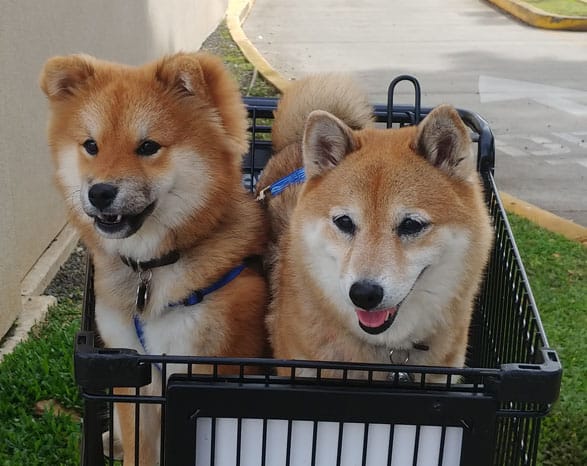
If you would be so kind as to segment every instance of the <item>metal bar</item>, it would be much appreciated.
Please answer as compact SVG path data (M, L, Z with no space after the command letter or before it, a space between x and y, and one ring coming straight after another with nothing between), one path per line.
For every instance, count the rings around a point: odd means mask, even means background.
M318 423L314 420L313 425L312 443L311 456L311 466L316 466L316 459L317 439L317 435Z
M139 401L134 403L135 409L135 433L134 437L135 443L134 447L135 455L135 465L140 465L140 405ZM140 394L140 387L136 387L135 391L137 398Z
M210 462L210 466L214 466L215 462L216 438L216 418L212 416L211 421L211 433Z
M417 466L419 445L420 433L421 426L417 424L416 429L413 458L412 462L412 466Z
M343 436L344 424L343 422L339 422L338 440L337 447L337 456L336 465L339 466L341 465L342 455L342 446Z
M291 448L291 444L292 424L292 420L290 419L289 418L288 423L287 439L286 454L286 466L290 465Z
M242 427L242 418L239 417L237 420L237 437L236 458L236 466L240 466L241 458L241 449Z
M439 450L439 457L438 466L443 466L444 460L444 451L446 432L446 426L443 425L441 429L441 438Z
M267 443L267 419L263 419L263 432L262 445L262 449L261 466L265 466L266 464Z
M362 459L362 466L366 466L367 462L368 437L369 429L369 423L365 423L364 426L363 444Z
M160 465L164 465L165 451L165 427L166 407L165 403L162 403L160 409L161 416L160 425ZM161 394L162 398L166 399L166 391L167 369L167 364L162 362L161 367Z
M391 466L393 450L393 445L394 435L395 425L391 423L390 428L388 454L387 466Z

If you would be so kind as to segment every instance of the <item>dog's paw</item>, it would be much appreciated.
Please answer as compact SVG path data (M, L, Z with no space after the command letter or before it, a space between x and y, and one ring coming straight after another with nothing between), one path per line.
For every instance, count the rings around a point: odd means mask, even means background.
M102 436L103 446L104 455L109 458L116 461L123 461L123 450L122 445L120 439L115 436L113 440L112 451L110 451L110 431L105 431Z

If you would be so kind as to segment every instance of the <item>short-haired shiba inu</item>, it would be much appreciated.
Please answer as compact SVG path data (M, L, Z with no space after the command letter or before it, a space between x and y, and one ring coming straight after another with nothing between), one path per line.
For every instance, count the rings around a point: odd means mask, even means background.
M264 312L267 302L266 281L243 261L264 251L266 231L262 210L241 185L241 162L248 145L246 111L235 83L218 58L205 54L179 53L140 67L124 66L81 55L50 58L41 73L40 84L50 103L49 143L54 161L57 184L63 194L69 214L91 254L95 268L96 322L101 337L107 347L135 349L138 353L207 356L248 357L263 356L265 349ZM140 417L140 465L152 465L159 461L160 409L155 405L142 405ZM115 424L120 430L125 464L135 464L134 404L118 403ZM140 393L156 394L161 386L161 374L153 368L153 383ZM167 376L179 368L167 367ZM131 389L119 389L117 393L126 393ZM194 371L208 370L194 366Z
M275 245L270 251L273 295L267 322L275 358L377 363L390 363L390 354L404 354L400 364L409 359L409 364L460 367L464 365L472 309L492 243L492 232L468 131L455 109L447 104L434 109L418 126L384 130L369 125L364 96L345 78L332 75L309 77L289 86L278 107L273 135L276 152L258 183L259 197L266 199ZM270 195L272 185L282 186L289 173L302 167L306 179L283 188L279 194ZM427 376L428 381L443 381L441 376Z

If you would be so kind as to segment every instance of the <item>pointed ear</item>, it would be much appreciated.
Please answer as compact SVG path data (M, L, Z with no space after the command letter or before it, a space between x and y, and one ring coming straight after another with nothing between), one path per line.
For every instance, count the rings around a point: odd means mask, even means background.
M191 96L199 94L205 85L205 81L202 68L196 54L178 53L177 54L166 56L157 63L156 70L156 77L159 81L170 89L176 92L178 96Z
M217 111L227 134L241 155L245 153L248 147L247 120L247 114L236 82L227 70L220 58L204 53L179 53L168 56L158 62L156 66L156 78L166 86L176 93L178 97L196 96L202 101L207 103Z
M466 179L475 172L476 166L469 132L455 108L449 105L441 105L430 112L418 127L414 146L416 151L432 164L449 175L462 179Z
M55 56L46 62L41 73L39 81L40 86L44 93L52 100L62 100L73 95L91 77L95 75L95 60L91 57L86 55Z
M324 173L337 166L344 157L358 148L358 143L351 129L343 122L333 115L325 111L317 110L309 114L306 124L303 137L302 148L305 172L307 179Z

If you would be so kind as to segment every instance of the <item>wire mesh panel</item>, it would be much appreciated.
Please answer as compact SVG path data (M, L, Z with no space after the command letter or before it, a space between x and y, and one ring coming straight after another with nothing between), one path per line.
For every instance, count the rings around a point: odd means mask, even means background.
M494 150L492 134L486 122L473 112L459 110L477 148L478 162L495 231L494 247L473 317L466 369L359 364L142 355L126 349L103 349L95 330L92 264L88 264L81 332L77 335L75 351L75 376L84 400L82 465L113 464L118 454L115 435L114 403L128 403L135 407L135 426L140 426L154 409L161 417L159 458L162 465L257 465L261 466L336 465L411 465L415 466L490 465L526 466L536 464L540 422L558 396L562 371L555 351L550 349L493 178ZM243 184L252 191L271 152L270 130L276 99L248 98L251 142L243 164ZM419 97L413 106L374 106L374 113L381 126L415 124L431 110L419 106ZM277 366L291 369L288 378L275 376ZM431 374L446 376L446 383L429 383ZM233 368L231 376L221 375L226 365ZM333 378L322 377L324 373L339 374ZM128 387L123 392L113 387Z

